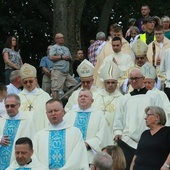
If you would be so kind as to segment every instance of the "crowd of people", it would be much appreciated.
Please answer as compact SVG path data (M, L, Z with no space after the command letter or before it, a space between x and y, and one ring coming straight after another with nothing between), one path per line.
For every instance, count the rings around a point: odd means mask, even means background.
M60 33L55 34L55 44L47 46L47 55L42 58L39 65L42 69L42 88L40 88L37 79L37 69L33 66L27 63L22 64L22 59L18 50L17 39L13 36L9 37L2 53L4 58L5 66L5 84L0 83L0 170L32 169L33 170L90 170L166 170L170 169L170 79L170 17L165 16L160 19L156 16L150 16L150 9L148 5L142 5L141 10L142 18L138 19L133 18L129 19L129 26L124 39L121 26L113 23L110 27L110 35L107 40L104 32L98 32L96 35L96 40L92 42L88 50L88 56L85 60L82 48L77 50L76 58L73 60L69 48L64 45L64 35ZM67 102L63 104L60 98L65 92L69 95L66 95ZM70 66L73 66L73 75L70 74ZM75 89L76 85L80 85L79 89ZM71 95L66 91L71 91Z

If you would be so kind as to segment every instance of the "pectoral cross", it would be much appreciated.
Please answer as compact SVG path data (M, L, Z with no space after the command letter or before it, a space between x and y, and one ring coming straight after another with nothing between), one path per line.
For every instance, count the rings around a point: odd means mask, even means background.
M34 107L30 104L28 107L29 111L32 111L30 110Z

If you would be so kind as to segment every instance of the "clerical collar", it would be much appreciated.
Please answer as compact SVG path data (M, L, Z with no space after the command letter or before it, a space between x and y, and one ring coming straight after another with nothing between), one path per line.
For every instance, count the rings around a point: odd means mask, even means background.
M80 112L90 112L91 111L91 107L89 108L84 110L80 109Z
M31 91L31 92L26 89L23 90L28 94L36 94L38 92L38 88L36 87L35 89Z
M19 119L21 114L19 113L13 117L10 117L9 115L9 119L12 120L18 120Z
M131 92L130 93L133 97L133 95L146 94L148 90L144 87L144 88L139 89L135 89Z
M61 129L62 126L63 128L63 124L64 126L66 122L65 121L64 119L62 122L56 125L50 124L50 126L54 129L59 130L57 129Z

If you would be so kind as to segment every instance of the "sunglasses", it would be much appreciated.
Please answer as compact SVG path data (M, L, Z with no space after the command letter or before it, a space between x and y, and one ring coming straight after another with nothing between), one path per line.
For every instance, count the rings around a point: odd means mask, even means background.
M27 80L22 83L24 84L29 84L27 83L31 84L35 81L33 80Z
M4 106L7 108L12 107L10 108L14 108L19 104L14 104L8 105L8 104Z
M136 60L140 60L138 59L142 60L146 57L136 57Z

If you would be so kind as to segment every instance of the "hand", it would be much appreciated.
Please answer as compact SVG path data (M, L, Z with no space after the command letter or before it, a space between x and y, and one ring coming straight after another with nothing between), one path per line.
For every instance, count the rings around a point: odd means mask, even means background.
M63 59L69 61L71 60L71 57L69 56L62 56Z
M116 135L114 139L115 143L116 142L121 139L122 135Z
M10 141L8 136L3 136L0 142L0 145L7 146L10 144Z

